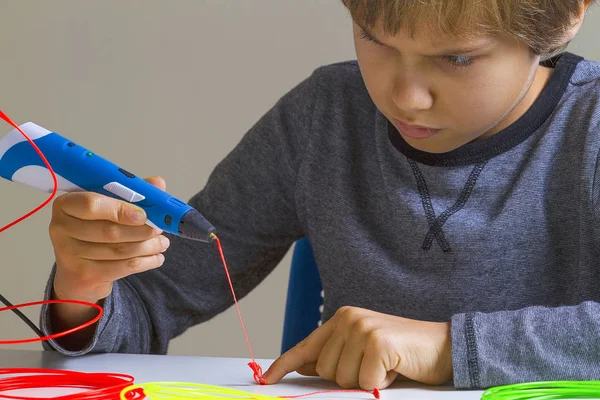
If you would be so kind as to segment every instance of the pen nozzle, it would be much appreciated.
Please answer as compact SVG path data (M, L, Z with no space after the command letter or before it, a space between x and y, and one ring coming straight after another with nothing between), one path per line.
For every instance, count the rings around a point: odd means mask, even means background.
M195 209L191 209L183 215L179 224L178 231L180 236L184 238L205 242L209 242L213 240L215 228Z

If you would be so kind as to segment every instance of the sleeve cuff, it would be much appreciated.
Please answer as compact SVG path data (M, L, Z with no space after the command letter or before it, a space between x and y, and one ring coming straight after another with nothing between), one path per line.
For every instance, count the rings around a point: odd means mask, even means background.
M477 389L481 388L481 380L479 374L478 357L476 345L475 329L473 317L473 314L458 314L452 317L451 327L452 343L453 374L454 386L458 389Z

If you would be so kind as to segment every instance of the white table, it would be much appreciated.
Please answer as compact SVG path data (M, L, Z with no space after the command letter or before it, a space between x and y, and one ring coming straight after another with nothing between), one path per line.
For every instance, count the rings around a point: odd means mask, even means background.
M0 349L0 368L41 368L75 370L85 372L111 372L128 374L135 377L135 383L162 381L178 381L199 383L229 387L239 390L277 396L302 394L319 390L338 389L335 385L318 378L306 377L294 373L288 375L279 384L264 386L255 384L251 371L247 364L249 360L240 358L220 358L181 356L135 355L113 354L92 354L79 357L66 357L54 352L31 350ZM416 400L420 399L435 400L479 400L483 391L457 391L450 386L436 387L404 382L399 382L381 392L381 399ZM369 394L353 393L334 394L336 398L373 399ZM27 393L32 396L55 396L61 394L52 390L52 394L40 390ZM265 372L273 360L257 360ZM335 397L320 395L306 398L315 400Z

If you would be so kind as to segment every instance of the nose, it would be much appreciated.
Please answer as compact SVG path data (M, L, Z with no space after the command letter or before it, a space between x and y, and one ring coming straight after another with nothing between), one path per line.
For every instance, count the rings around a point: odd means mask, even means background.
M421 76L415 71L407 70L411 67L402 67L403 71L398 73L393 90L393 100L398 109L403 111L407 114L427 110L432 107L434 99L430 89Z

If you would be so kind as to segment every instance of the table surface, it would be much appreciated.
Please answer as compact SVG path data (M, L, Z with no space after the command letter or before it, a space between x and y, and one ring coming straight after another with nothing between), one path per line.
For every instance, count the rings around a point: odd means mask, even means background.
M296 395L321 390L339 389L336 385L318 378L301 376L295 373L289 374L279 384L264 386L255 384L252 372L247 364L249 360L241 358L217 358L211 357L111 354L92 354L76 357L67 357L55 352L39 350L0 349L0 368L43 368L73 370L85 372L105 372L124 373L134 376L136 383L163 381L191 382L228 387L243 391L275 396L283 396ZM468 391L456 390L451 386L429 386L406 382L398 382L390 387L381 391L381 398L386 399L471 400L480 399L482 391ZM373 399L371 395L358 393L336 393L336 394L307 397L317 399L340 398ZM45 391L41 389L27 392L33 396L55 396L61 393ZM264 372L274 360L257 360Z

